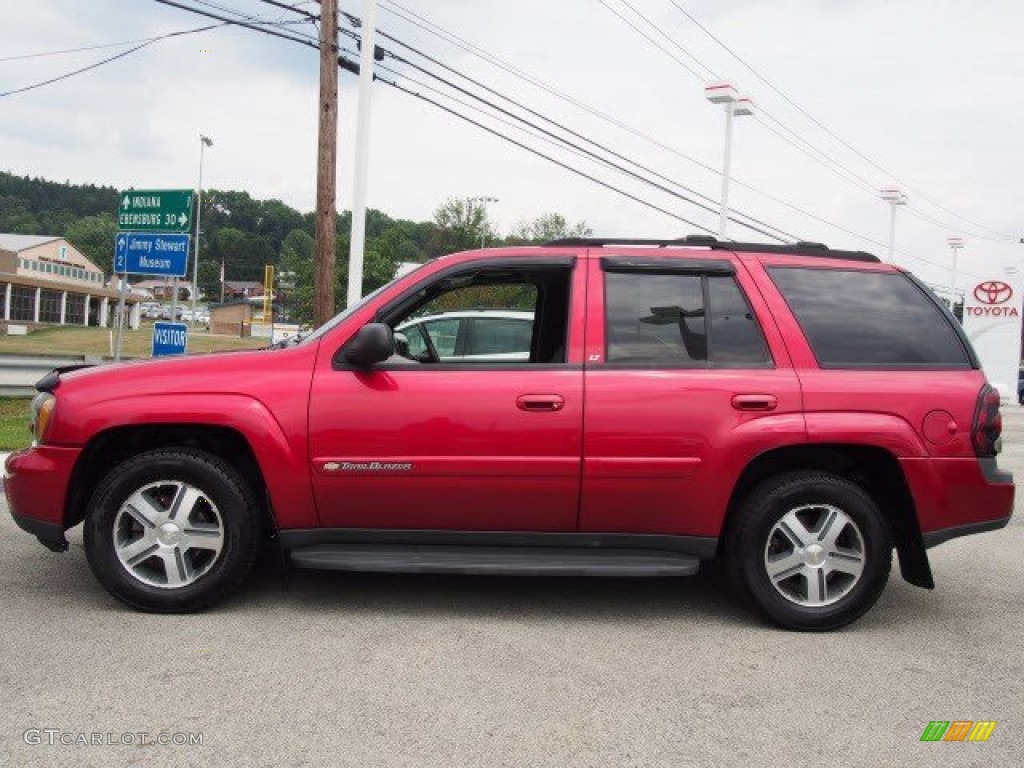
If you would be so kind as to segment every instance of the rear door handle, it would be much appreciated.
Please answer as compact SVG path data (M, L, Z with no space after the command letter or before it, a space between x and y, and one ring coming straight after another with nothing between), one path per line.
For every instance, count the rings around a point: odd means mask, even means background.
M564 406L564 398L556 394L526 394L519 396L516 400L516 405L521 410L531 412L552 412L561 410Z
M775 409L778 405L778 401L776 396L769 394L740 394L733 396L731 401L734 409L742 411L770 411Z

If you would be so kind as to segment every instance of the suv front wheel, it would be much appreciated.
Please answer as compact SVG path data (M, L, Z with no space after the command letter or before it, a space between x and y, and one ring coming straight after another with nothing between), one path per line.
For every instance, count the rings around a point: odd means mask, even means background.
M727 536L727 556L733 584L773 621L787 628L803 630L832 630L853 622L871 608L885 587L891 566L892 536L875 503L859 486L838 476L820 472L795 472L770 479L753 489L736 511Z
M155 612L183 612L199 610L221 599L240 585L250 571L257 551L258 507L249 486L235 468L218 457L200 450L184 448L155 450L140 454L116 466L102 481L89 502L83 539L89 564L100 583L116 597L134 608Z

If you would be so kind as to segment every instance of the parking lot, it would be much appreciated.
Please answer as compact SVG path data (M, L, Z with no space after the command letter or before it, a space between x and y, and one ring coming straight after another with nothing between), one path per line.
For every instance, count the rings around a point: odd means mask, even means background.
M1024 765L1024 521L1019 498L1016 516L1006 530L949 542L930 552L937 588L932 593L909 586L895 572L877 607L853 627L829 635L796 634L772 628L734 601L723 579L712 571L685 580L614 580L294 574L285 593L274 561L267 562L251 587L224 607L197 616L156 616L137 613L112 600L91 578L77 529L68 554L51 555L0 511L0 765L402 765L488 766L937 765ZM921 743L920 736L930 720L993 720L999 723L986 743ZM1003 464L1024 478L1024 411L1013 406L1005 412ZM135 742L93 746L25 743L29 728ZM138 745L139 733L202 734L202 745Z

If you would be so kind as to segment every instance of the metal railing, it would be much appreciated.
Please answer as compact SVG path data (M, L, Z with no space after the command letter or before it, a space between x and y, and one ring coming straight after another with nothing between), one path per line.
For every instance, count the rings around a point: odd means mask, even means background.
M68 356L64 357L16 355L0 355L0 396L9 397L26 397L34 395L36 382L55 367L87 363L100 364L104 362L101 358L82 356Z

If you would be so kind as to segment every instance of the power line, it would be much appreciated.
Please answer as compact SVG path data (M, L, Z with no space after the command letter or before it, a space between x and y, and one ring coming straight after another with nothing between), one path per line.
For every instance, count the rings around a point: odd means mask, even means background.
M434 78L461 93L475 99L500 112L529 125L537 130L585 153L589 156L606 163L612 167L660 190L711 213L717 213L717 209L669 189L638 174L622 166L607 160L590 151L573 144L563 137L527 121L523 118L499 106L412 62L400 57L393 57L402 63L412 67L424 74ZM784 240L769 232L738 219L733 219L736 223L776 240ZM642 165L632 163L650 172L659 175ZM618 157L624 157L616 153L605 150ZM506 97L502 97L512 103L516 103ZM574 132L568 131L576 135L585 138Z
M571 96L524 70L484 50L463 38L434 24L422 16L392 0L384 0L383 10L439 38L453 46L465 51L522 80L598 118L603 121L666 151L710 173L721 175L720 170L652 137L606 113ZM393 6L415 18L410 18L387 6Z
M307 38L296 37L258 25L245 22L238 19L232 19L193 7L187 6L173 0L155 0L155 2L184 10L193 13L257 31L269 35L299 43L318 50L320 46Z
M796 133L760 109L760 111L773 122L775 126L769 124L761 119L759 115L754 115L755 120L769 131L791 145L811 159L828 169L860 191L864 191L874 197L878 194L875 186L844 166L833 160L816 147L805 140L801 139ZM796 140L792 139L780 131L788 131Z
M655 46L661 50L683 68L690 72L693 76L702 81L708 79L700 73L699 73L688 64L680 59L668 49L637 26L604 0L598 0L599 3Z
M666 33L663 29L649 18L643 14L628 0L618 0L624 5L635 15L645 22L670 44L698 66L705 70L710 75L702 78L705 82L710 79L717 80L722 80L721 76L699 59L693 55L677 41ZM604 5L612 10L604 0L598 0Z
M785 135L759 118L758 122L780 138L793 146L813 160L824 166L845 180L874 197L880 185L874 184L833 158L827 153L773 116L761 106L758 111L792 137ZM690 73L700 80L700 76L689 66L682 62L668 50L602 0L598 0L635 31L668 55ZM619 0L661 35L668 37L655 23L635 9L627 0ZM713 70L674 41L669 38L673 45L714 75ZM950 228L947 224L930 219L930 221L945 229ZM974 233L967 233L974 237L992 240L992 238Z
M488 63L571 105L660 149L670 153L710 173L721 175L721 171L634 127L559 90L549 83L477 46L456 34L435 24L425 17L392 0L384 0L383 10ZM873 239L865 237L845 227L735 177L732 182L755 194L785 207L794 212L845 233L853 235L867 242L876 243Z
M215 24L194 29L169 33L146 41L137 46L89 65L37 83L0 93L0 98L24 92L73 77L134 53L160 40L178 36L192 34L209 30L224 25L222 24Z
M487 101L454 86L459 91L533 129L532 131L514 122L486 112L481 108L403 73L383 65L378 65L379 69L405 79L421 87L522 132L533 138L544 141L587 160L596 161L613 170L649 185L674 197L696 205L706 211L716 213L716 209L701 205L636 173L548 131ZM780 242L786 242L786 238L797 241L801 238L781 230L777 230L785 237L779 237L769 232L754 228L757 232ZM634 164L672 184L677 183L639 164ZM771 224L763 224L772 229L776 229ZM421 71L428 75L435 76L417 67ZM439 78L443 82L450 85L445 79Z
M564 163L520 142L492 129L487 126L476 121L429 98L408 89L403 88L396 83L381 78L377 78L382 82L417 98L478 127L530 152L547 160L575 174L594 182L601 186L621 194L630 199L691 225L706 232L713 233L710 229L704 227L645 200L588 174ZM382 36L386 37L422 55L429 60L432 58L397 39L382 32ZM942 268L944 266L910 254L905 254L901 251L896 251L899 253L915 259L923 263ZM861 239L884 247L880 242L843 228L838 227ZM812 214L807 214L825 223L831 223ZM156 0L170 4L168 0ZM256 31L268 31L256 27ZM472 98L481 98L472 93ZM607 163L609 161L599 158L603 162ZM448 66L438 61L438 63L446 67ZM778 201L784 204L789 205L783 201ZM564 142L565 140L560 137L557 137ZM196 10L186 8L184 10ZM295 42L303 42L296 39ZM400 61L406 61L397 57ZM249 26L243 24L240 26ZM973 274L965 272L964 274ZM518 119L523 119L515 116Z
M707 233L714 235L714 230L703 226L654 204L558 160L489 127L438 102L412 90L405 88L394 82L381 78L376 78L381 82L400 91L430 104L440 109L525 150L588 180L648 207L687 224Z
M0 62L38 58L103 49L105 48L120 47L140 43L146 43L155 41L163 38L163 35L146 38L142 38L124 41L93 45L76 48L58 50L26 54L22 54L4 57L0 57Z
M290 4L273 0L259 0L263 3L299 14L313 21L318 21L319 17L298 7L297 6L302 4Z
M936 207L957 218L996 235L1002 239L1014 240L1016 237L1005 234L967 218L938 203L926 195L919 189L901 180L888 170L870 158L812 115L748 63L677 2L677 0L668 0L673 6L768 87L812 122L841 144L900 185L913 192Z
M596 147L609 154L710 202L717 205L717 201L629 158L532 109L477 80L461 72L386 32L378 30L379 34L449 72L506 101L520 109ZM567 139L542 128L464 88L439 75L389 51L384 51L392 58L442 82L446 85L499 111L519 121L526 122L536 129L565 143L571 145ZM786 240L743 219L747 219L770 229L776 230L792 240L799 240L800 238L740 211L735 211L730 220L749 229L781 242ZM665 192L712 213L717 213L718 209L710 207L691 198L666 188L629 170L607 160L586 149L581 149L587 154ZM358 23L358 18L348 14L343 14L354 24ZM350 36L358 38L356 32L344 31Z

